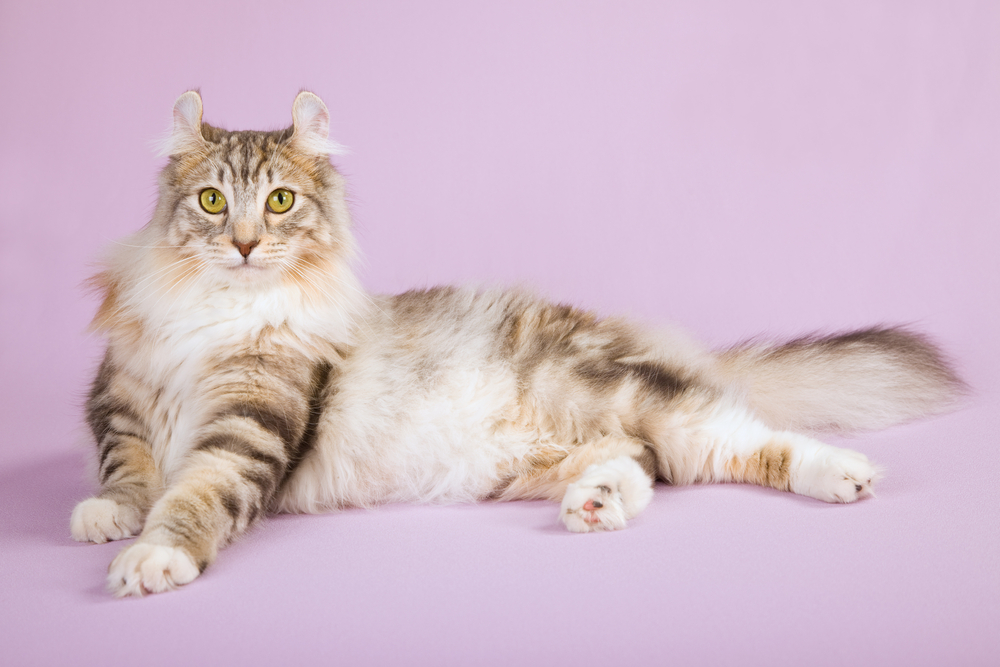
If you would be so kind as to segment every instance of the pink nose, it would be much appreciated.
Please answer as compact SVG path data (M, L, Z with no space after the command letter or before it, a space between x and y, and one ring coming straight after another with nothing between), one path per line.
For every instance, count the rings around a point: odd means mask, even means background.
M243 257L247 258L252 250L260 242L255 240L249 243L242 243L234 241L234 244L238 249Z

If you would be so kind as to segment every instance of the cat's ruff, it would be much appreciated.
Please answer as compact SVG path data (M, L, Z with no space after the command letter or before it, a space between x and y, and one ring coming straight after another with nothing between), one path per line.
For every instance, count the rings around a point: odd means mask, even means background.
M871 494L880 471L861 454L825 445L801 432L878 428L943 411L952 405L963 386L929 342L901 329L879 328L777 344L749 343L714 354L676 332L649 332L629 322L546 302L524 292L440 288L391 296L367 295L350 270L354 246L342 177L330 163L329 113L318 97L304 91L293 103L293 127L278 132L228 132L203 123L201 97L190 91L177 99L156 212L147 227L113 249L94 284L105 297L94 324L108 339L108 349L88 400L88 420L97 442L100 494L77 505L70 523L75 540L98 542L140 536L111 563L107 583L116 596L165 591L194 580L226 545L269 511L310 512L391 502L459 502L545 498L561 503L559 517L570 531L620 530L650 503L656 478L672 484L746 481L831 502L851 502Z

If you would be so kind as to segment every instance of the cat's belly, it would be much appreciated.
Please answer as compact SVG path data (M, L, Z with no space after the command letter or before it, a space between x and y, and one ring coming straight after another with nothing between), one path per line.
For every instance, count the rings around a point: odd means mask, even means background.
M389 383L370 380L348 384L325 409L320 421L315 446L285 482L277 504L280 511L317 512L339 507L368 506L386 502L469 502L490 496L517 461L529 456L544 444L545 436L531 429L515 426L518 395L515 379L493 371L476 369L449 374L447 383Z

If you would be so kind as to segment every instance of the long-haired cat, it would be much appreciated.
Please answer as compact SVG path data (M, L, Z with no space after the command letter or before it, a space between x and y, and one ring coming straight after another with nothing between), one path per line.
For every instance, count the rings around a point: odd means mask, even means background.
M802 432L880 428L948 409L963 387L934 347L919 336L897 328L874 328L836 336L803 338L782 344L746 344L715 354L677 334L648 332L628 322L540 300L522 291L478 291L446 287L388 296L366 296L350 269L354 248L343 178L330 163L329 111L317 96L303 91L293 104L293 126L279 132L230 132L202 123L202 98L192 91L179 97L152 222L115 249L95 281L104 298L94 323L109 341L86 408L97 446L100 493L76 506L70 524L75 540L101 542L140 535L111 562L107 583L117 596L161 592L192 581L215 559L217 551L269 512L316 512L390 502L460 502L545 498L561 503L559 518L571 532L621 529L651 501L654 479L676 484L747 481L831 502L852 502L871 494L879 470L862 454L825 445Z

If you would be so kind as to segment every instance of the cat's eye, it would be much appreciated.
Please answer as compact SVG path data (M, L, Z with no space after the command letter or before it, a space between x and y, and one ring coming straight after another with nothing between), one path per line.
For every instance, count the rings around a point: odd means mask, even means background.
M224 196L219 190L213 188L209 188L202 191L200 195L200 204L205 211L211 214L217 214L223 211L226 207L226 200Z
M290 191L284 188L273 191L268 197L267 202L267 206L269 210L275 213L284 213L290 209L294 201L294 194Z

